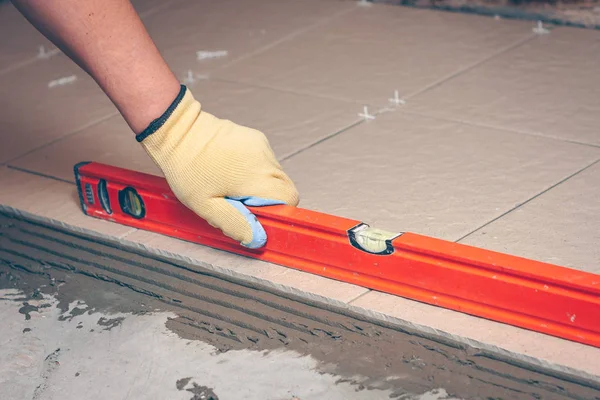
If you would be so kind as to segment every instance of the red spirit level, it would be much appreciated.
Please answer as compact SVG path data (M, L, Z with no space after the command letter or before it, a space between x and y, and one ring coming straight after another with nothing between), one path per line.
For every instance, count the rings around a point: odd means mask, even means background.
M246 249L209 225L176 199L164 178L92 162L76 164L74 170L82 208L87 215L274 263L388 293L579 342L600 348L600 276L593 274L410 233L390 233L378 230L358 221L289 206L252 207L268 236L267 245L259 250Z

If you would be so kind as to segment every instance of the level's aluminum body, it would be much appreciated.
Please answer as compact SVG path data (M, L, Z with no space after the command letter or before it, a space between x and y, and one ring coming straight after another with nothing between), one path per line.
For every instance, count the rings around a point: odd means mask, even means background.
M75 174L83 211L90 216L154 232L297 269L442 307L595 346L600 348L600 276L576 270L508 255L411 233L394 234L380 231L358 221L289 206L252 207L268 236L267 246L259 250L248 249L231 240L190 211L176 199L164 178L97 163L81 163L75 166Z

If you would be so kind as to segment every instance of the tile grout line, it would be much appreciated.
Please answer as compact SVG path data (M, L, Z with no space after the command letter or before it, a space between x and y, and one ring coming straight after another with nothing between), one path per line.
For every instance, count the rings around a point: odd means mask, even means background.
M600 145L565 139L563 138L545 135L540 132L532 132L487 124L459 119L445 117L433 115L421 112L403 109L402 108L397 111L405 114L429 118L441 121L456 123L478 128L483 128L497 130L509 133L515 133L539 138L543 138L558 141L563 143L567 143L579 145L587 147L596 148L600 149Z
M349 8L318 21L312 24L299 29L254 51L240 57L222 65L219 69L222 70L230 67L249 58L253 57L294 38L321 26L331 21L357 9L358 8Z
M230 62L230 63L218 68L215 72L217 76L209 78L214 81L238 84L242 84L257 88L260 88L298 95L318 98L343 102L349 104L366 104L358 100L351 100L308 92L287 89L279 87L241 80L222 78L218 76L219 72L228 67L242 61L242 57ZM426 86L403 98L408 99L414 97L434 88L458 76L463 74L480 65L504 53L520 46L534 39L537 35L531 34L496 52L468 66ZM248 58L267 50L288 39L290 39L304 32L295 32L277 42L273 43L262 48L253 53L243 57L243 59ZM354 9L350 9L333 16L329 19L334 19ZM312 27L318 26L325 21L322 21L313 25ZM313 28L309 27L303 30L307 31ZM573 142L579 144L586 145L585 143Z
M521 46L534 39L537 36L534 34L529 34L522 39L520 39L504 48L501 49L469 65L434 82L404 97L405 100L415 97L439 86L446 82L464 74L477 67L505 53Z
M340 98L340 97L324 95L316 93L287 89L282 87L272 86L254 82L241 80L236 80L232 79L222 78L218 76L212 76L208 79L215 82L237 84L241 84L246 85L253 88L257 88L275 91L300 96L312 97L321 99L326 100L344 102L342 103L351 104L362 105L366 103L357 100L352 100ZM217 70L217 75L219 70Z
M356 126L360 125L365 122L363 120L359 120L354 122L347 126L338 130L333 133L322 138L308 145L286 155L282 157L279 161L283 163L285 161L309 149L318 145L339 135L355 127Z
M458 243L468 237L511 213L516 210L521 208L527 204L543 195L553 189L557 187L590 168L599 163L600 159L597 160L575 172L540 192L535 195L527 200L515 206L489 221L454 241L454 242Z
M127 232L121 237L119 238L124 239L125 239L130 235L138 231L140 231L141 230L137 228L133 228L133 229Z
M366 291L355 297L346 303L348 304L352 304L359 299L372 292L374 291L365 287Z
M143 244L133 239L128 239L129 236L132 235L137 232L149 232L142 229L136 228L132 228L118 237L121 239L129 240L133 242ZM157 249L159 248L157 247L153 247Z
M76 184L72 181L57 177L50 175L45 174L34 171L19 167L10 165L6 165L7 168L25 173L57 181L65 183L72 185Z
M141 20L143 20L148 17L153 15L174 3L179 2L185 0L168 0L170 1L165 1L155 6L148 9L143 12L138 13L139 16Z
M40 61L38 57L32 57L30 58L10 65L1 70L0 71L0 77L4 75L19 69L35 63L39 61Z
M51 58L57 57L64 53L52 43L50 43L53 47L47 51L54 54L46 58L40 58L40 56L33 56L29 58L17 62L13 64L9 65L0 71L0 77L7 74L17 70L39 62L47 61Z
M10 165L10 163L17 161L22 158L30 154L43 149L54 144L71 137L81 132L86 129L103 122L115 116L120 115L119 112L113 112L90 122L78 128L73 131L68 133L40 146L29 150L5 162L6 165Z
M134 233L140 230L136 228L131 228L131 229L127 231L120 235L116 236L119 239L126 239L129 235Z

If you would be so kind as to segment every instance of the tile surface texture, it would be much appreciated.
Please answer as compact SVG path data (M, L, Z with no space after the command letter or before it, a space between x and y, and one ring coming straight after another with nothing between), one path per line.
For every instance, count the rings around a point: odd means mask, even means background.
M166 9L173 3L180 0L130 0L133 6L138 13L142 19L155 12Z
M354 6L352 1L317 0L299 1L260 0L252 1L223 0L217 1L199 0L195 1L178 0L169 5L168 10L150 16L144 21L147 28L162 54L178 76L187 74L188 69L200 74L206 74L226 64L239 59L281 40L287 36L308 28Z
M120 115L115 115L105 120L86 128L75 134L43 147L9 163L9 165L29 171L73 182L75 181L73 167L77 163L83 161L92 161L101 162L119 167L131 169L137 171L162 176L161 172L135 138L134 134Z
M600 349L572 342L503 324L440 308L375 291L371 291L350 304L378 312L417 324L428 326L448 333L494 345L512 352L526 355L553 363L584 371L600 377L600 364L597 360L600 356Z
M52 219L78 227L113 236L120 237L132 231L132 228L92 218L84 215L80 208L76 186L66 183L11 169L7 167L0 167L0 204L11 207L43 217Z
M598 159L600 149L563 142L552 139L482 128L396 112L382 115L375 120L360 125L301 153L283 162L282 166L296 183L300 193L302 207L360 220L379 228L394 231L410 231L449 240L456 240Z
M435 88L413 98L406 104L406 110L446 118L554 137L572 141L600 145L600 134L598 130L598 116L600 112L600 87L597 83L598 66L600 62L600 37L597 31L567 28L556 28L549 34L532 40L476 67L462 75L447 81Z
M600 163L595 165L509 214L465 238L460 242L501 252L508 252L521 256L563 266L600 274Z
M229 119L239 124L260 130L267 136L276 155L280 158L306 147L331 134L350 125L358 119L355 106L347 103L266 89L250 87L246 85L202 80L190 86L190 90L201 103L204 110L225 119ZM82 161L96 161L154 174L161 175L160 171L135 139L133 134L121 116L117 115L85 129L78 133L40 149L12 162L11 165L67 180L73 180L73 164Z
M11 2L5 1L0 4L0 74L21 64L35 61L38 56L40 46L44 46L46 51L50 51L56 47L49 41L31 25L13 5Z
M365 288L350 284L329 279L316 275L309 274L289 268L249 258L239 256L192 243L145 231L139 230L126 235L127 240L143 244L144 246L166 251L194 259L242 274L247 275L317 295L344 302L348 302L367 292Z
M493 19L448 13L417 10L399 6L375 5L371 7L360 7L321 26L278 45L262 53L216 72L216 76L231 80L257 83L299 92L310 93L352 101L386 106L395 89L403 96L420 90L531 35L531 27L528 23L513 21L497 21Z
M6 74L0 75L1 100L3 105L0 109L0 119L3 123L0 127L0 136L5 139L0 147L0 163L8 161L84 127L117 111L108 98L91 78L63 54L59 54L50 59L25 66ZM50 84L62 78L69 78L75 75L75 80L61 85Z

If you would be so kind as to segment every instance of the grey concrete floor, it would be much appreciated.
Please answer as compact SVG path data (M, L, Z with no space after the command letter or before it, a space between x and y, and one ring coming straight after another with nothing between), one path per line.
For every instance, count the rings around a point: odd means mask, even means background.
M363 390L347 382L339 382L340 377L318 371L316 361L309 356L302 356L292 351L261 352L244 350L219 353L212 346L197 340L182 339L165 326L167 319L175 316L165 311L140 315L124 313L107 314L90 308L82 301L74 301L64 313L57 305L57 299L46 295L36 300L28 300L29 307L23 305L23 293L14 289L5 289L0 292L0 317L3 322L0 327L0 399L56 399L162 399L225 400L229 399L294 400L322 399L335 400L367 399L372 400L390 398L390 391ZM416 399L448 399L445 390L441 389L410 397Z

